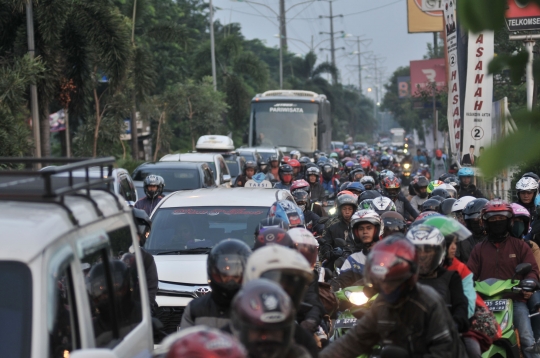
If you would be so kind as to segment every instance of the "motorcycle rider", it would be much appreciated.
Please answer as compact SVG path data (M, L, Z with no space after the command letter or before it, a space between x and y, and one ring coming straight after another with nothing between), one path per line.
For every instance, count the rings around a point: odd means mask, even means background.
M235 182L234 185L236 187L244 187L247 181L252 179L253 175L255 175L257 171L258 167L257 163L253 161L246 161L244 165L242 174L237 177Z
M324 230L324 226L319 225L320 217L312 211L310 210L311 204L309 195L306 191L298 189L292 193L297 205L302 209L304 216L305 227L310 231L315 233L320 233Z
M348 179L351 182L360 182L360 181L365 175L365 173L363 169L361 168L354 168L350 173Z
M296 159L291 159L288 164L292 167L293 171L293 180L295 180L302 179L304 176L302 172L301 174L301 166L300 162Z
M164 180L161 176L150 174L144 179L143 184L143 188L146 195L145 197L137 201L134 206L135 208L143 210L150 216L154 209L164 196L162 195L165 184Z
M351 358L370 353L375 345L379 344L396 346L406 351L409 357L420 357L461 358L466 356L451 316L442 297L432 288L418 283L418 260L414 245L399 235L392 236L374 245L368 257L364 271L366 281L380 293L364 316L343 336L327 347L319 354L319 358Z
M531 240L539 244L540 242L540 195L537 195L535 199L534 200L535 208L535 212L532 216L533 218L530 232L527 234L526 238L527 240Z
M474 170L468 167L462 167L458 172L458 176L460 187L459 186L458 198L465 196L472 196L476 198L484 198L484 197L480 190L479 191L473 183L472 185L472 181L474 177Z
M432 179L433 178L438 178L442 175L446 173L447 173L448 170L446 162L443 158L443 152L439 149L438 148L435 152L435 156L436 157L431 160L430 169Z
M278 156L274 154L275 155L271 155L268 161L269 161L270 167L268 173L272 175L275 181L280 181L279 173L279 169L280 169Z
M388 237L396 233L400 233L405 234L407 231L407 227L406 222L402 215L397 212L391 211L387 211L381 215L381 239Z
M474 276L475 281L481 281L490 278L505 280L514 278L520 280L527 278L538 280L539 269L531 249L523 240L510 236L511 222L513 212L510 204L499 199L488 202L483 209L481 215L488 236L486 240L476 245L473 249L467 264ZM539 354L526 351L526 349L532 347L535 343L529 312L526 301L532 296L532 292L521 291L521 294L512 294L508 296L513 299L513 314L514 324L518 331L525 358L533 357L538 358ZM521 263L530 263L533 269L524 277L515 277L515 267Z
M472 233L471 237L458 243L457 248L456 256L460 261L464 263L468 262L471 253L474 247L479 243L484 241L487 237L481 218L481 212L485 205L487 204L488 200L483 198L479 198L471 201L466 205L462 212L465 225Z
M299 159L298 160L301 166L301 170L300 172L302 175L302 179L305 179L305 173L307 164L311 164L311 160L307 157L304 156Z
M325 189L323 187L320 183L320 168L313 166L315 167L310 167L306 169L306 180L309 184L311 188L310 192L312 200L325 203L326 199Z
M249 256L251 255L251 249L242 241L235 239L227 239L222 241L212 248L208 256L207 263L207 271L211 292L189 302L183 313L180 329L183 329L197 325L204 325L218 329L226 325L230 320L230 309L233 298L240 289L242 283L245 266Z
M526 208L531 216L535 214L535 209L534 200L538 193L538 189L539 185L537 180L531 177L523 177L516 183L517 199L517 203Z
M418 212L414 209L410 203L404 196L401 192L400 182L398 178L394 176L389 176L384 178L381 184L384 194L388 197L395 203L396 207L396 211L405 217L414 219L418 216Z
M375 180L372 176L364 176L360 181L360 182L365 188L365 190L374 190L376 185Z
M300 179L293 182L290 189L291 194L294 194L294 191L298 190L302 190L306 191L309 195L310 197L310 205L309 210L310 210L321 218L327 216L322 207L321 203L315 201L311 199L312 198L311 191L311 187L309 183L305 180L304 179Z
M413 188L416 194L411 200L410 202L413 207L419 211L420 211L422 205L428 198L427 188L429 184L429 180L424 176L419 176L413 183Z
M290 153L290 158L292 159L299 160L301 156L301 153L297 150L292 150Z
M279 167L279 171L278 172L280 181L274 185L275 190L276 189L284 189L289 190L294 178L293 173L293 168L288 164L284 164Z
M328 198L329 199L333 199L337 193L340 185L338 180L334 178L334 169L330 163L325 163L321 169L323 181L322 179L322 185Z

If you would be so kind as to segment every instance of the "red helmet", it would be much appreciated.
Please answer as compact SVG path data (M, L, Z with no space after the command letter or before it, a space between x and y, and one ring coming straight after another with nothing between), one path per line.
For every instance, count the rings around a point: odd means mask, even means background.
M371 166L370 160L366 158L362 158L360 161L360 164L364 170L369 169Z
M488 201L482 210L481 215L482 219L485 220L489 219L491 217L499 215L507 217L509 219L513 217L513 211L511 205L505 201L500 199L496 199L494 200Z
M228 334L216 329L203 326L195 326L182 331L170 337L175 340L170 346L166 358L183 358L187 357L194 358L247 358L247 353L244 347L233 337Z
M418 260L415 246L410 242L404 238L403 234L399 233L391 235L384 240L380 241L374 245L367 259L366 267L364 271L367 282L388 294L397 289L405 282L409 288L416 284L418 277Z
M397 177L393 176L388 176L388 177L383 178L382 185L386 193L389 197L393 199L397 197L399 195L400 191L400 181Z
M290 248L294 248L294 243L291 238L289 234L284 230L280 228L267 228L269 229L262 230L257 237L254 244L254 250L267 245L268 244L276 244L284 246Z
M299 179L301 180L295 180L292 184L290 189L291 193L298 189L301 189L307 191L309 194L310 190L310 186L308 182L303 179Z
M290 159L287 164L289 164L291 167L296 168L301 168L301 165L299 161L295 159Z
M284 156L281 161L283 165L284 164L288 164L291 159L289 156Z

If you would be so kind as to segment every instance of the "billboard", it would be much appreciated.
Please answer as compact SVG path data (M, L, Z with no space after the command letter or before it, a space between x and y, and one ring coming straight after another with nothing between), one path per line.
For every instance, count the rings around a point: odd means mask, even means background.
M432 3L437 3L438 1L429 0L407 0L408 26L408 33L441 32L443 29L443 11L427 11L425 12L421 9ZM427 2L423 7L423 1Z
M411 96L410 77L411 76L401 76L397 78L398 90L398 97L401 98L408 98Z
M437 90L443 90L446 86L446 62L444 58L439 59L435 59L411 61L410 66L411 95L418 95L418 92L424 90L431 83L435 82Z
M519 4L517 0L508 0L508 8L505 15L506 19L507 26L510 31L536 30L540 30L540 7L532 2L525 5Z

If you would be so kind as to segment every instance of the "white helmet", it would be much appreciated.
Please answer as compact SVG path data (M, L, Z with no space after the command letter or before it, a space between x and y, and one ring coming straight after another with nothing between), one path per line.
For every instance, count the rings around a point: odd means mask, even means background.
M378 242L380 234L384 231L384 226L380 216L376 211L372 210L359 210L351 216L350 226L352 230L354 238L358 243L361 243L361 239L357 237L356 232L356 226L362 223L369 223L377 227L375 231L373 241Z
M287 232L293 241L295 248L299 253L303 255L310 264L313 269L317 261L318 257L319 244L312 233L308 230L304 228L293 228Z
M522 177L516 184L516 189L518 192L521 191L538 191L538 187L539 187L538 183L534 178L528 177Z
M456 198L457 200L457 192L453 185L449 184L445 184L445 185L444 189L450 194L452 198Z
M372 200L371 206L378 214L382 214L382 212L389 211L396 211L396 207L394 203L390 198L381 196L376 198Z
M451 211L454 212L461 211L465 208L468 203L476 199L475 197L471 196L465 196L461 198L460 198L453 204L452 209Z
M425 250L428 250L435 253L431 256L431 260L419 260L419 271L420 275L426 275L432 272L440 266L444 260L446 244L445 243L445 239L439 229L431 226L421 224L412 227L406 234L406 238L415 245L416 249L419 254Z
M244 271L243 284L244 285L251 281L261 278L267 279L278 283L288 294L293 302L296 309L298 310L303 299L308 286L314 279L314 272L306 259L298 252L292 249L279 245L268 245L257 250L252 254L248 260Z

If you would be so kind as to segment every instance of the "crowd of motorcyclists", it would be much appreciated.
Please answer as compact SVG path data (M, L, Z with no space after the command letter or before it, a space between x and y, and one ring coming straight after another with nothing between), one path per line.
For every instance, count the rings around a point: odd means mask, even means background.
M189 303L179 324L179 332L166 338L160 347L163 357L348 357L369 356L376 351L383 357L479 357L506 338L501 333L507 323L499 322L484 298L475 290L475 282L487 280L519 280L519 287L505 296L512 300L511 322L517 330L522 354L526 357L540 357L540 316L529 317L540 309L540 218L539 176L527 172L516 184L517 197L514 204L497 197L489 201L475 185L474 168L447 166L442 151L436 150L428 175L420 175L427 168L428 158L419 150L413 160L418 169L405 187L401 176L390 169L396 168L392 149L382 150L345 148L329 155L316 151L311 159L295 150L281 159L274 155L266 162L247 161L234 186L242 187L259 172L277 188L289 190L295 201L278 201L270 209L267 217L255 230L253 247L238 239L225 239L212 248L207 260L207 273L211 292ZM363 293L374 301L345 335L334 340L332 328L341 308L333 293L351 286L363 286ZM155 201L159 202L164 184L162 177L149 176L144 183L146 196L136 206L150 213ZM517 270L521 263L525 269Z

